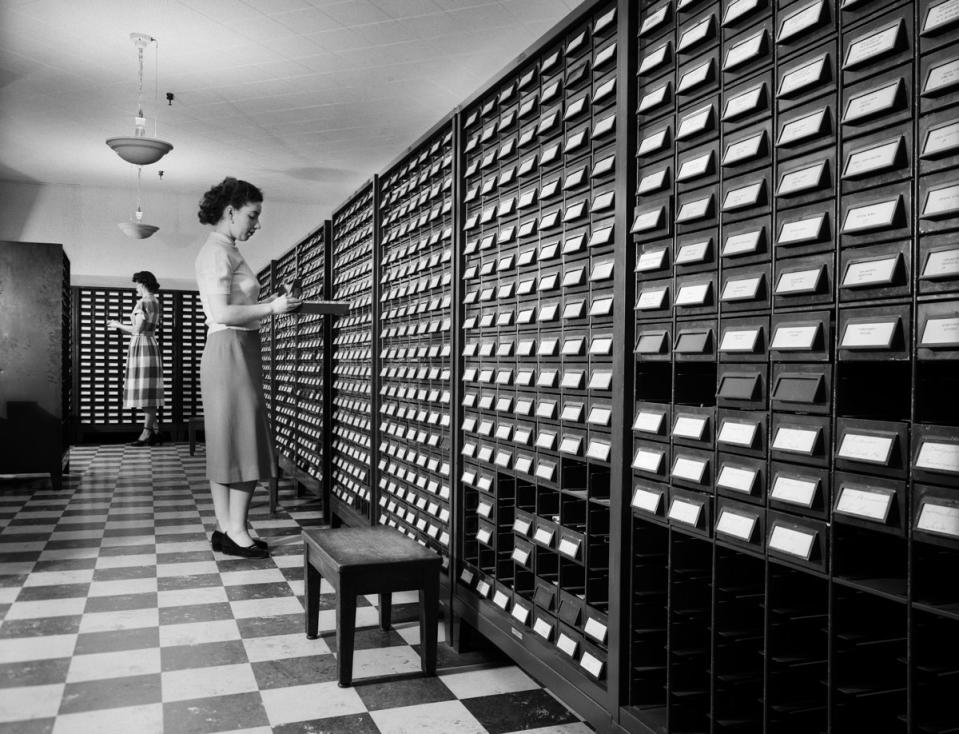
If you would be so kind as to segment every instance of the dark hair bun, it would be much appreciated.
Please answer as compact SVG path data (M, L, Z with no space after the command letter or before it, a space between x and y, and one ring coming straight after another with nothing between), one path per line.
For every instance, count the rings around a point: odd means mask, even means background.
M262 192L255 186L245 181L230 177L228 177L205 193L199 205L198 218L201 224L208 224L215 225L220 221L227 206L231 206L238 209L252 202L263 202Z
M138 271L132 276L132 281L143 285L152 293L158 293L160 289L160 285L153 273L146 271Z

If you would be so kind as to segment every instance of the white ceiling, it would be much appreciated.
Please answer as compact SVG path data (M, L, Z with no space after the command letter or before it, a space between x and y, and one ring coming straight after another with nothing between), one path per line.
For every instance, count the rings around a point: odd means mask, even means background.
M103 142L109 137L132 135L137 89L137 53L129 33L145 33L157 39L145 52L144 103L149 133L173 143L175 149L158 163L143 169L144 196L150 188L199 195L225 174L247 179L261 187L268 199L316 204L318 219L326 218L374 173L378 173L450 111L484 85L577 5L580 0L0 0L0 180L119 187L136 186L136 168L120 160ZM167 106L165 92L174 92L175 100Z

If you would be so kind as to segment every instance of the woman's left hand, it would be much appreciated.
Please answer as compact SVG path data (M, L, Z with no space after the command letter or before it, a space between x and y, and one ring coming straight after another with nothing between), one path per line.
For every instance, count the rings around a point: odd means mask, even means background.
M110 329L119 329L121 326L120 322L116 320L109 320L107 323L107 327Z

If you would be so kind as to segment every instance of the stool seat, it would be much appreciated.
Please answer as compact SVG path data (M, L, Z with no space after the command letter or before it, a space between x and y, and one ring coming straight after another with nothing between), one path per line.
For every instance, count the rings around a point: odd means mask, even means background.
M390 629L391 592L417 590L420 598L421 666L426 675L435 675L436 665L440 557L394 529L386 527L343 528L303 530L306 610L306 637L316 639L318 631L320 579L325 578L336 591L336 623L338 682L341 687L351 686L353 646L357 595L374 593L380 596L380 629Z

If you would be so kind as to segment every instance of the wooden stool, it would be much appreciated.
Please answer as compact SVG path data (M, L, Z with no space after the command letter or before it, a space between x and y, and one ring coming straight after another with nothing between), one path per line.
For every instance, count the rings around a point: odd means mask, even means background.
M325 578L336 590L336 630L338 685L343 688L352 685L352 679L356 602L357 595L375 593L380 595L380 626L384 631L390 629L391 593L397 591L418 590L420 599L421 667L425 675L435 675L436 668L440 557L394 529L386 527L346 528L303 530L306 610L306 637L315 640L318 634L319 595L321 578Z
M187 423L189 446L189 452L192 457L195 453L196 441L196 431L204 427L204 415L193 415L188 418Z

